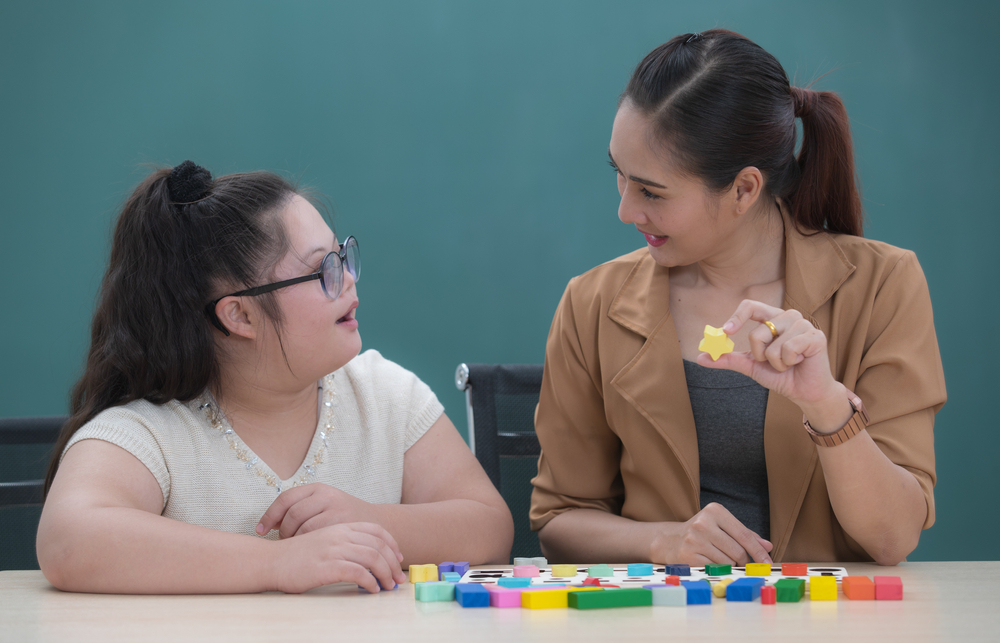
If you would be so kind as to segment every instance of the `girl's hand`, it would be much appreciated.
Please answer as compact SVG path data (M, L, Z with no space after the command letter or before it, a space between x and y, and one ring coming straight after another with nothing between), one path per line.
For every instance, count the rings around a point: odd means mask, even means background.
M747 375L766 388L786 397L801 407L813 426L819 430L817 424L835 424L837 420L831 416L846 414L844 422L851 416L845 387L833 378L830 367L827 340L824 333L815 327L796 310L784 310L751 300L744 300L723 327L723 331L730 336L740 331L748 321L760 323L749 332L750 351L745 353L731 353L720 356L719 360L713 362L707 354L698 355L698 364L708 367L730 369ZM765 323L769 321L775 326L776 336Z
M279 538L283 539L307 533L324 527L345 523L364 522L379 523L376 506L359 499L334 487L319 482L289 489L280 494L263 515L256 529L258 535L263 535L275 528L279 528Z
M711 503L685 523L676 523L680 530L666 530L659 533L653 540L650 560L661 563L679 562L691 565L718 564L744 565L749 562L773 562L768 555L773 545L745 526L720 504Z
M287 593L300 593L319 586L340 582L352 582L372 593L378 592L382 588L390 590L407 580L400 567L402 557L392 536L379 525L368 523L350 523L321 528L299 537L274 543L279 549L271 564L268 586Z

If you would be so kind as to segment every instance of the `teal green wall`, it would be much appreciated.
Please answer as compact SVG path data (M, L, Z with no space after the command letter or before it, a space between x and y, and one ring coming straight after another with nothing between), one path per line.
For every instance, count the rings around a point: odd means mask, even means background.
M1000 488L995 413L998 305L998 91L1000 3L984 2L859 1L582 2L508 1L224 2L53 2L0 3L0 302L0 416L65 413L68 389L80 372L96 290L106 262L110 226L122 199L153 163L173 165L189 157L218 174L255 169L278 170L330 196L340 232L357 235L366 254L359 315L364 343L413 370L434 387L461 431L465 426L463 398L451 382L456 364L468 362L541 362L550 318L567 279L642 243L637 234L616 219L617 193L605 154L617 98L633 66L652 48L677 33L723 26L742 32L773 53L801 85L831 70L819 86L842 94L851 116L871 237L916 250L929 280L951 398L937 422L938 524L925 534L914 559L995 559L999 521L992 498Z

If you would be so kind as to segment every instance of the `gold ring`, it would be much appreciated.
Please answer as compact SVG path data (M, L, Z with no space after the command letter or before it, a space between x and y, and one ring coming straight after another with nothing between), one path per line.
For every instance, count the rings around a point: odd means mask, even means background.
M776 338L778 336L778 332L774 324L770 321L764 321L763 324L767 326L771 330L772 338Z

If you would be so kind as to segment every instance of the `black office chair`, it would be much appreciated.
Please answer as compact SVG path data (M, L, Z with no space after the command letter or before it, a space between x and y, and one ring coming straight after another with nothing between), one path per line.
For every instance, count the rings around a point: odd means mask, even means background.
M456 387L466 392L470 447L491 480L506 501L512 513L515 529L512 557L537 557L542 556L537 534L530 530L528 515L532 486L529 481L537 474L537 464L540 448L534 428L534 413L538 402L543 370L542 365L520 365L460 364L456 372Z
M0 418L0 570L22 569L39 569L35 548L36 533L41 513L44 478L53 447L62 426L67 420L67 416L52 416L48 417Z

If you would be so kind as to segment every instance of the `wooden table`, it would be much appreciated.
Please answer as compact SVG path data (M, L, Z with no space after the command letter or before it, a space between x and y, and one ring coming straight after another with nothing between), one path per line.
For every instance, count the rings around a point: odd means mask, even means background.
M376 595L360 594L353 585L331 585L302 595L142 596L73 594L57 591L36 571L0 571L0 641L22 642L117 641L285 641L299 643L342 641L354 643L445 640L494 641L656 640L773 641L860 643L871 641L995 641L1000 639L1000 562L919 563L886 568L865 564L846 564L851 575L899 575L904 582L904 601L849 601L841 595L837 602L809 602L764 606L759 603L729 603L715 598L711 606L623 608L591 611L463 608L456 603L416 603L411 584Z

